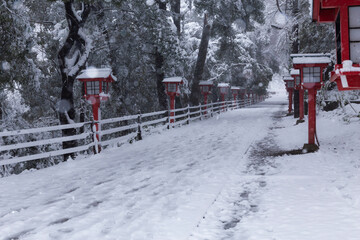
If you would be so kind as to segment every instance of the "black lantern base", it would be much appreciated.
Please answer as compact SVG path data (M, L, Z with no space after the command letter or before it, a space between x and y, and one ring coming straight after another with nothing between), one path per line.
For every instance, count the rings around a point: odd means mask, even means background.
M296 122L296 126L297 125L301 123L304 123L306 121L302 119L300 120L299 118Z
M319 150L319 146L315 144L304 144L303 148L303 152L310 153L315 152Z

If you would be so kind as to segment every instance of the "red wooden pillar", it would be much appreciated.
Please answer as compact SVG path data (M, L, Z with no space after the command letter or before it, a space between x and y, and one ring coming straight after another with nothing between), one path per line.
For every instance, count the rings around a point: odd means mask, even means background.
M288 95L289 99L289 104L288 111L290 115L292 111L292 103L293 93L293 89L289 89L289 97Z
M92 105L93 116L95 123L96 134L96 138L99 144L98 147L98 152L102 151L101 150L101 146L100 144L101 140L101 136L99 134L100 129L101 131L98 121L101 120L100 100L100 99L101 98L96 98L95 102Z
M308 90L309 95L308 96L309 105L308 122L308 144L310 144L314 145L315 143L316 124L316 96L317 90L313 88L312 88Z
M175 112L174 114L175 106L175 96L176 95L172 94L170 96L170 123L174 123L174 121L175 119L174 120Z
M305 90L301 89L299 91L299 104L300 102L299 110L300 118L298 119L303 120L304 118L304 91Z

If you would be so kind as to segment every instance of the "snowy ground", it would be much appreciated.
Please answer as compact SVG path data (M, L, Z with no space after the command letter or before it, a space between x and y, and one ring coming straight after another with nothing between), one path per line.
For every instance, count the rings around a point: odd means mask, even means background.
M150 136L139 142L104 151L99 155L84 159L64 163L59 166L0 179L0 239L105 239L138 240L152 239L159 240L251 239L284 240L299 239L303 240L360 239L360 196L359 175L360 169L359 120L349 111L345 120L339 112L321 113L318 117L318 133L321 145L320 152L302 155L283 155L288 150L299 148L307 141L307 123L295 126L294 117L286 117L286 95L279 95L255 107L225 113L216 118L210 119Z

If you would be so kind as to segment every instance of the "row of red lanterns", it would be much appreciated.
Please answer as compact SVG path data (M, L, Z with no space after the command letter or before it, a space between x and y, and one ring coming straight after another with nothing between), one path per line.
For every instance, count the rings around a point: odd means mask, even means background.
M330 82L336 82L339 91L354 90L360 90L360 0L312 0L312 18L314 22L325 23L333 23L336 31L336 63L331 75ZM291 113L292 95L293 89L299 90L299 99L300 103L299 112L301 122L304 118L304 103L303 99L305 89L308 93L309 114L308 121L308 143L303 146L308 150L313 150L319 147L315 144L316 130L316 96L317 92L323 85L323 75L324 69L328 67L331 62L329 54L291 54L293 61L293 68L290 72L291 77L287 75L284 79L289 96L289 113Z

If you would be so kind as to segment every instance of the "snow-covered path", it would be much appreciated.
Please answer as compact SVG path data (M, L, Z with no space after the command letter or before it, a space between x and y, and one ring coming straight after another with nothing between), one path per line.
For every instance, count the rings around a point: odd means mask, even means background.
M51 168L21 174L0 179L0 239L42 240L53 239L176 240L224 240L358 240L360 235L360 151L358 130L360 126L359 118L353 114L344 115L340 112L322 113L318 115L318 134L322 145L317 153L298 155L283 155L293 149L301 148L307 139L307 123L296 125L293 117L286 117L286 96L278 96L249 109L241 109L225 113L217 117L149 136L142 141L107 150L98 155L61 164Z
M284 107L275 103L248 109L242 109L225 113L216 118L200 121L187 126L147 137L142 141L119 148L107 150L100 154L87 159L73 161L51 168L0 179L1 198L0 203L0 239L9 239L138 239L179 240L188 238L195 229L214 201L231 182L233 178L239 178L246 164L248 150L255 141L263 138L272 124L272 115Z

